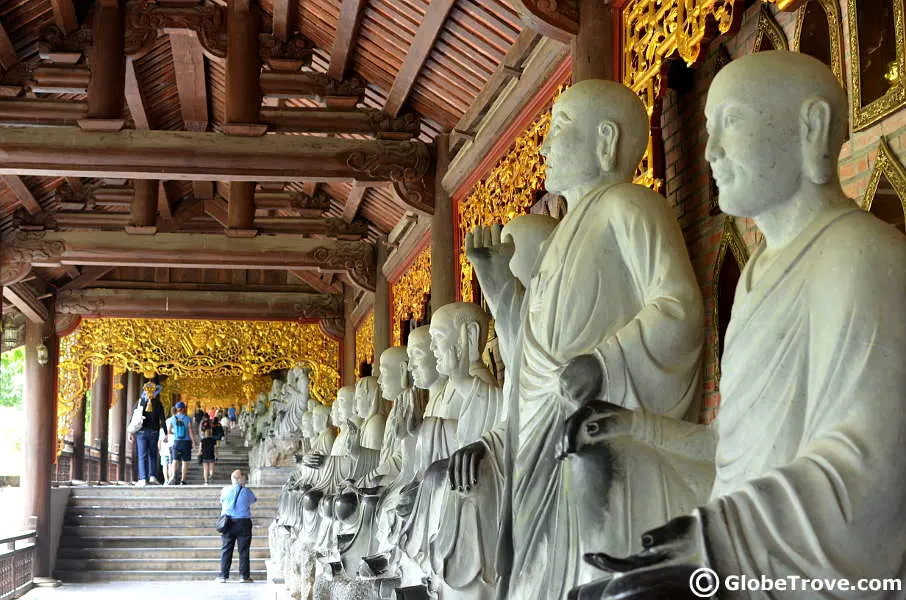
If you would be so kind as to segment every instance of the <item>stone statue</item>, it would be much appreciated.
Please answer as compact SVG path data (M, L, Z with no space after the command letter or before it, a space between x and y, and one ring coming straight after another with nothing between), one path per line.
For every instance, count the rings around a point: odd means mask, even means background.
M526 600L564 598L571 587L599 575L581 560L582 552L604 548L638 550L640 533L669 515L681 514L701 500L700 479L713 471L707 463L689 465L679 458L659 453L644 444L619 441L587 448L563 461L556 458L574 449L562 445L565 420L578 408L602 400L636 411L678 418L696 413L700 389L703 305L679 226L664 197L630 182L647 144L649 119L635 93L616 82L590 80L577 83L558 98L553 108L551 129L541 150L546 159L546 188L567 198L569 210L544 243L520 302L504 249L497 249L497 235L481 233L480 253L474 234L468 251L480 281L489 282L489 304L501 312L505 338L515 338L505 354L512 353L507 414L493 431L455 453L450 478L454 488L482 488L482 471L503 473L507 479L506 508L498 556L502 595ZM518 327L513 325L514 307L520 308Z
M482 473L485 484L480 491L464 486L452 490L447 482L450 473L465 467L465 463L452 458L435 463L427 470L417 494L402 544L407 555L416 560L431 580L442 598L485 599L495 596L497 575L495 557L500 517L502 482L494 471L483 468ZM429 331L437 372L450 378L440 403L460 406L456 434L457 446L463 446L479 439L496 424L503 400L496 381L480 359L487 340L489 317L478 305L471 303L452 303L442 307L433 314Z
M847 98L831 71L816 59L799 53L772 50L734 60L717 74L709 91L705 111L709 136L705 152L720 190L720 207L728 214L753 218L765 239L743 269L726 338L721 371L721 409L714 428L699 428L701 448L716 442L716 479L709 503L646 534L643 553L617 560L607 553L590 556L591 561L609 570L630 572L595 585L595 598L647 598L688 581L690 571L706 565L721 575L839 579L894 578L902 581L906 572L906 456L898 449L906 429L904 359L906 355L906 237L846 199L839 182L836 163L847 132ZM671 422L653 419L643 427L646 439L680 440L680 448L694 449L689 437L670 432ZM773 598L801 598L803 590L772 591ZM749 598L749 592L720 589L720 598ZM903 598L903 591L871 597ZM833 597L866 597L841 592Z

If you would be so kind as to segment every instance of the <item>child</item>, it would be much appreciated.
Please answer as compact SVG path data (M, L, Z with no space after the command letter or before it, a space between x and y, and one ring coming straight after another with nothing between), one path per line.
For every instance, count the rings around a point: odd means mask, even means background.
M213 478L215 466L215 451L214 449L216 441L213 435L213 428L210 420L206 418L202 420L199 430L201 441L201 452L200 457L203 470L204 484L208 485Z
M172 437L168 436L166 428L162 426L158 439L158 451L160 459L160 463L163 471L165 485L169 485L174 475L173 471L171 447L172 447ZM171 409L171 415L175 415L175 409Z

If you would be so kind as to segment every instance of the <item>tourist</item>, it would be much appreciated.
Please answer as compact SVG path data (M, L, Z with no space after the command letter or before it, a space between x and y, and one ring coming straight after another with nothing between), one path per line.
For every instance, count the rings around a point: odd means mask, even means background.
M212 422L212 435L215 441L219 442L225 438L225 432L223 427L221 424L221 417L215 416Z
M223 584L228 580L232 561L234 545L238 545L240 583L249 583L254 582L250 575L250 549L253 529L251 517L251 504L255 503L257 499L252 491L246 487L247 481L246 473L238 469L231 473L231 485L224 487L220 495L221 515L226 515L230 517L229 527L221 536L220 576L215 580Z
M144 486L148 484L159 484L156 474L158 463L158 457L157 452L159 433L165 421L165 415L164 408L159 398L160 386L150 381L143 386L140 403L144 407L142 427L135 435L129 435L129 441L137 440L138 468L138 479L135 483L136 486Z
M203 472L204 484L207 485L213 478L215 466L215 448L216 440L213 434L213 428L209 419L206 416L199 429L199 436L201 440L200 463L201 461Z
M235 406L230 406L227 411L229 423L228 425L230 432L234 428L237 422L237 414Z
M194 416L195 425L199 426L204 418L208 415L207 414L202 407L201 403L196 403L196 410Z
M163 472L164 482L169 483L173 478L174 474L172 466L172 437L167 435L166 424L164 423L160 430L160 434L158 444L158 451L160 458L160 462ZM171 408L171 416L176 414L175 408Z
M195 435L192 421L185 413L186 406L184 402L180 401L175 404L176 414L167 420L167 432L172 436L173 460L173 477L170 481L170 485L185 485L187 477L189 463L191 459L191 453L195 440ZM179 471L180 479L176 482L176 475Z

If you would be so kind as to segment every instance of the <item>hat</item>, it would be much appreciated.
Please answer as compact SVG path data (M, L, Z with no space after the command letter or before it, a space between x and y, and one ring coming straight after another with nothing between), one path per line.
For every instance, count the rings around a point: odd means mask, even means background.
M179 401L175 404L175 408L178 409L184 409L186 408L186 404L184 402L180 401Z

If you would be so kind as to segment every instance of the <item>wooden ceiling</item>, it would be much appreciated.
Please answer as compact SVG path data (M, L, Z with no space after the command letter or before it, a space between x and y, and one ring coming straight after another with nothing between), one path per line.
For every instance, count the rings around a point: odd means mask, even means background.
M523 32L518 13L503 0L260 0L262 31L286 38L300 33L315 46L310 65L302 70L324 73L336 81L358 77L366 88L357 108L383 111L387 118L415 114L417 138L430 144L440 132L455 130L460 121L486 109L489 83L501 87L499 74L508 52L539 40L537 33ZM201 44L190 34L172 32L158 36L145 54L127 61L124 108L125 129L222 132L226 119L226 71L224 62L202 54ZM52 25L67 33L90 25L94 8L90 0L8 0L0 4L0 100L57 100L63 108L48 123L36 116L30 124L75 125L76 117L63 117L87 102L85 56L67 67L66 77L82 75L79 85L56 82L15 87L16 70L55 67L60 57L47 57L47 30ZM0 232L40 227L47 222L63 230L121 227L119 219L128 217L131 181L88 178L0 175ZM372 242L391 231L409 211L390 186L289 181L259 185L259 192L325 194L329 200L322 217L353 224L363 220L360 238ZM266 270L200 275L185 269L157 270L122 267L106 271L88 285L127 287L195 286L199 288L241 283L262 290L283 286L298 291L336 291L335 275L298 277ZM229 199L229 182L166 181L160 185L160 216L178 224L169 230L211 233L224 225L208 207ZM316 98L264 96L261 111L322 106ZM35 269L39 276L60 286L80 276L78 268ZM256 219L296 216L290 204L256 203ZM372 138L368 133L283 132L269 135L330 135L349 138ZM84 218L66 216L67 209L82 201L87 212L108 216ZM21 125L21 119L10 119L0 107L0 125ZM188 0L169 0L186 6ZM206 0L224 6L225 0Z

